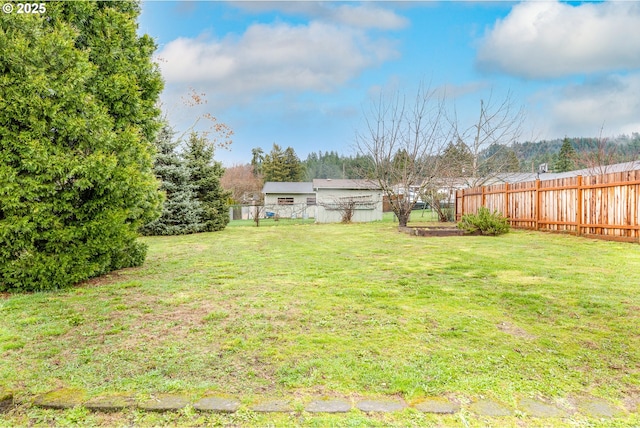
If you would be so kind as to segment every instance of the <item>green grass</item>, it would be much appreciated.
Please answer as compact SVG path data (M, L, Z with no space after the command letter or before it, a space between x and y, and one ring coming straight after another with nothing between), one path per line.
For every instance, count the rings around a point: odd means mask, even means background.
M513 405L519 397L543 397L556 403L584 396L605 397L619 406L640 396L640 249L639 245L589 240L569 236L517 231L498 237L417 238L398 232L390 219L375 224L319 225L289 220L263 221L258 229L249 222L234 222L223 232L176 237L145 237L150 252L144 267L120 271L65 291L5 296L0 299L0 388L11 390L18 400L27 401L33 396L62 386L84 389L89 396L117 392L141 394L182 391L195 397L208 391L240 397L244 404L263 396L293 397L300 401L319 396L365 397L400 396L409 402L432 396L447 396L465 402L485 396ZM410 410L391 415L370 417L355 410L343 416L261 415L246 411L233 415L202 415L188 411L159 415L132 411L108 416L75 410L57 412L24 407L0 417L0 424L79 424L194 425L208 423L251 425L386 425L473 424L465 414L440 419ZM518 417L506 420L516 425Z

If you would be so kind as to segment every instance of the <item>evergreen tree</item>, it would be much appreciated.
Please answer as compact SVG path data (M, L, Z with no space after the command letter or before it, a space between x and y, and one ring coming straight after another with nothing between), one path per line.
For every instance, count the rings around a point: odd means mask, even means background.
M166 122L158 136L156 143L157 153L154 164L154 171L161 183L161 190L166 194L161 217L144 226L140 231L146 235L173 235L193 233L198 232L204 228L202 221L204 213L200 201L196 198L195 185L191 184L191 174L184 161L176 151L179 142L174 140L174 132Z
M354 157L341 155L334 151L326 152L310 153L302 164L304 173L303 177L308 181L315 179L325 179L329 178L336 179L351 179L372 178L371 160L368 156L358 155Z
M156 102L162 87L161 76L150 58L155 46L150 37L137 35L138 3L123 2L46 2L46 14L0 14L0 187L0 290L42 290L63 287L120 268L139 265L145 260L146 247L136 241L139 227L158 216L161 199L152 169L153 138L158 128Z
M304 172L302 164L292 148L290 147L283 151L281 147L274 143L271 151L265 155L262 164L262 172L264 176L264 181L283 182L294 182L301 181L304 176Z
M319 158L320 153L310 152L307 157L303 162L304 169L305 173L305 181L311 181L316 178L328 178L326 177L321 177L319 172L321 165Z
M287 181L295 182L302 181L304 174L304 170L302 164L300 160L293 149L294 148L288 147L284 153L284 161L285 167L288 171L288 177Z
M554 164L554 168L555 172L563 172L570 171L575 169L575 163L576 153L569 139L570 138L565 137L564 139L557 158Z
M252 149L252 157L251 164L253 168L253 174L257 177L262 176L262 165L264 158L264 153L262 149L258 147Z
M221 163L213 160L214 146L203 137L193 132L188 140L185 154L186 164L190 172L191 183L195 186L194 190L203 210L201 220L203 224L202 231L218 231L224 229L229 221L227 201L231 195L223 189L220 183L220 179L224 173L224 169Z
M393 168L400 172L400 173L404 173L412 168L415 161L409 154L406 149L401 149L394 154L393 161Z
M265 182L273 181L274 182L284 182L288 181L288 172L285 168L284 159L284 153L279 145L274 143L271 151L264 156L262 164L262 171Z
M497 143L491 145L484 151L482 153L479 171L482 175L486 175L509 172L520 172L520 163L516 154L512 148Z
M346 178L342 170L346 169L346 163L348 163L348 159L340 156L335 152L328 152L322 153L321 151L317 153L313 152L308 155L306 160L302 164L305 179L308 181L315 179L325 179L330 178L335 179Z
M457 178L464 177L471 172L473 160L473 157L468 147L461 139L455 144L451 141L444 150L442 156L442 171L444 176Z
M501 166L501 172L520 172L520 162L514 150L509 148L508 148L502 153L503 159Z
M345 178L362 179L370 179L374 178L373 159L368 155L359 154L352 158L348 158L345 162Z

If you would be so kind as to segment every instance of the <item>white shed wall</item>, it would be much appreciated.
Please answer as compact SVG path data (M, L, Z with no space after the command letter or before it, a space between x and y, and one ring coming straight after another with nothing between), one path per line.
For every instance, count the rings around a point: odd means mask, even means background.
M282 218L316 218L316 205L307 205L308 198L316 198L316 194L310 193L312 194L266 194L264 202L265 212L272 212ZM278 198L294 198L293 205L278 205Z
M359 197L365 196L370 197L374 205L374 209L356 209L352 219L353 222L365 222L378 221L382 220L382 193L378 190L337 189L325 189L321 188L316 191L317 199L317 210L316 223L333 223L342 221L342 211L328 208L324 205L330 205L340 198Z

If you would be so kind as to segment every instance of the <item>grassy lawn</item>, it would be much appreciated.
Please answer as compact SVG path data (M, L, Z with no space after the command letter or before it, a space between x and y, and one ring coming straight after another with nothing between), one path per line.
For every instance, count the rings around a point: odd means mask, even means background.
M89 397L114 392L144 394L179 392L198 396L208 392L227 394L249 404L263 397L289 397L301 402L316 397L401 397L410 403L425 397L442 396L466 403L485 396L512 406L521 397L539 397L561 405L580 397L602 397L623 408L640 400L640 246L521 231L498 237L418 238L399 233L391 220L375 223L346 225L317 225L293 220L263 221L258 229L249 221L232 223L224 232L186 236L144 238L150 248L146 264L140 268L124 270L62 292L0 296L0 388L12 390L17 400L27 402L37 395L63 386L85 389ZM300 411L290 414L257 414L245 410L232 415L202 415L189 409L167 414L144 413L134 410L113 414L91 413L82 408L58 412L24 406L0 416L0 425L52 424L113 425L205 424L268 425L487 425L464 412L446 417L423 414L411 409L381 416L369 416L356 410L337 416L316 416ZM581 416L568 421L542 420L537 424L581 424L598 423ZM501 421L513 425L537 423L518 415ZM622 418L621 426L640 424L638 413Z

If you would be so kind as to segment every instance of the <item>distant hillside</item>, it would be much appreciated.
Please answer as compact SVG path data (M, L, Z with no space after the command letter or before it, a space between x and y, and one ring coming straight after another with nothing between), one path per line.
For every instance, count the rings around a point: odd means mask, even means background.
M635 133L630 136L624 135L609 139L603 139L601 143L599 138L587 137L570 137L568 138L577 154L579 159L582 154L589 152L597 151L599 147L606 152L611 154L612 162L622 162L636 160L640 157L640 134ZM523 172L535 172L540 164L545 163L549 165L550 170L553 170L553 166L557 161L557 157L564 139L555 139L533 142L515 143L512 147L518 158ZM588 165L577 165L578 169Z
M309 181L316 178L362 178L373 173L369 170L371 162L366 156L345 156L333 151L321 152L311 153L302 163L305 169L305 179ZM585 153L597 151L599 147L606 152L613 163L635 160L640 159L640 133L635 133L630 136L625 135L606 140L599 144L600 139L591 137L574 137L568 138L578 157ZM550 171L553 171L564 139L555 139L535 142L514 143L511 148L515 153L520 165L520 172L535 172L540 164L547 163ZM488 155L496 151L498 146L493 145L482 155ZM579 158L576 164L576 169L585 168L591 165L583 165Z

